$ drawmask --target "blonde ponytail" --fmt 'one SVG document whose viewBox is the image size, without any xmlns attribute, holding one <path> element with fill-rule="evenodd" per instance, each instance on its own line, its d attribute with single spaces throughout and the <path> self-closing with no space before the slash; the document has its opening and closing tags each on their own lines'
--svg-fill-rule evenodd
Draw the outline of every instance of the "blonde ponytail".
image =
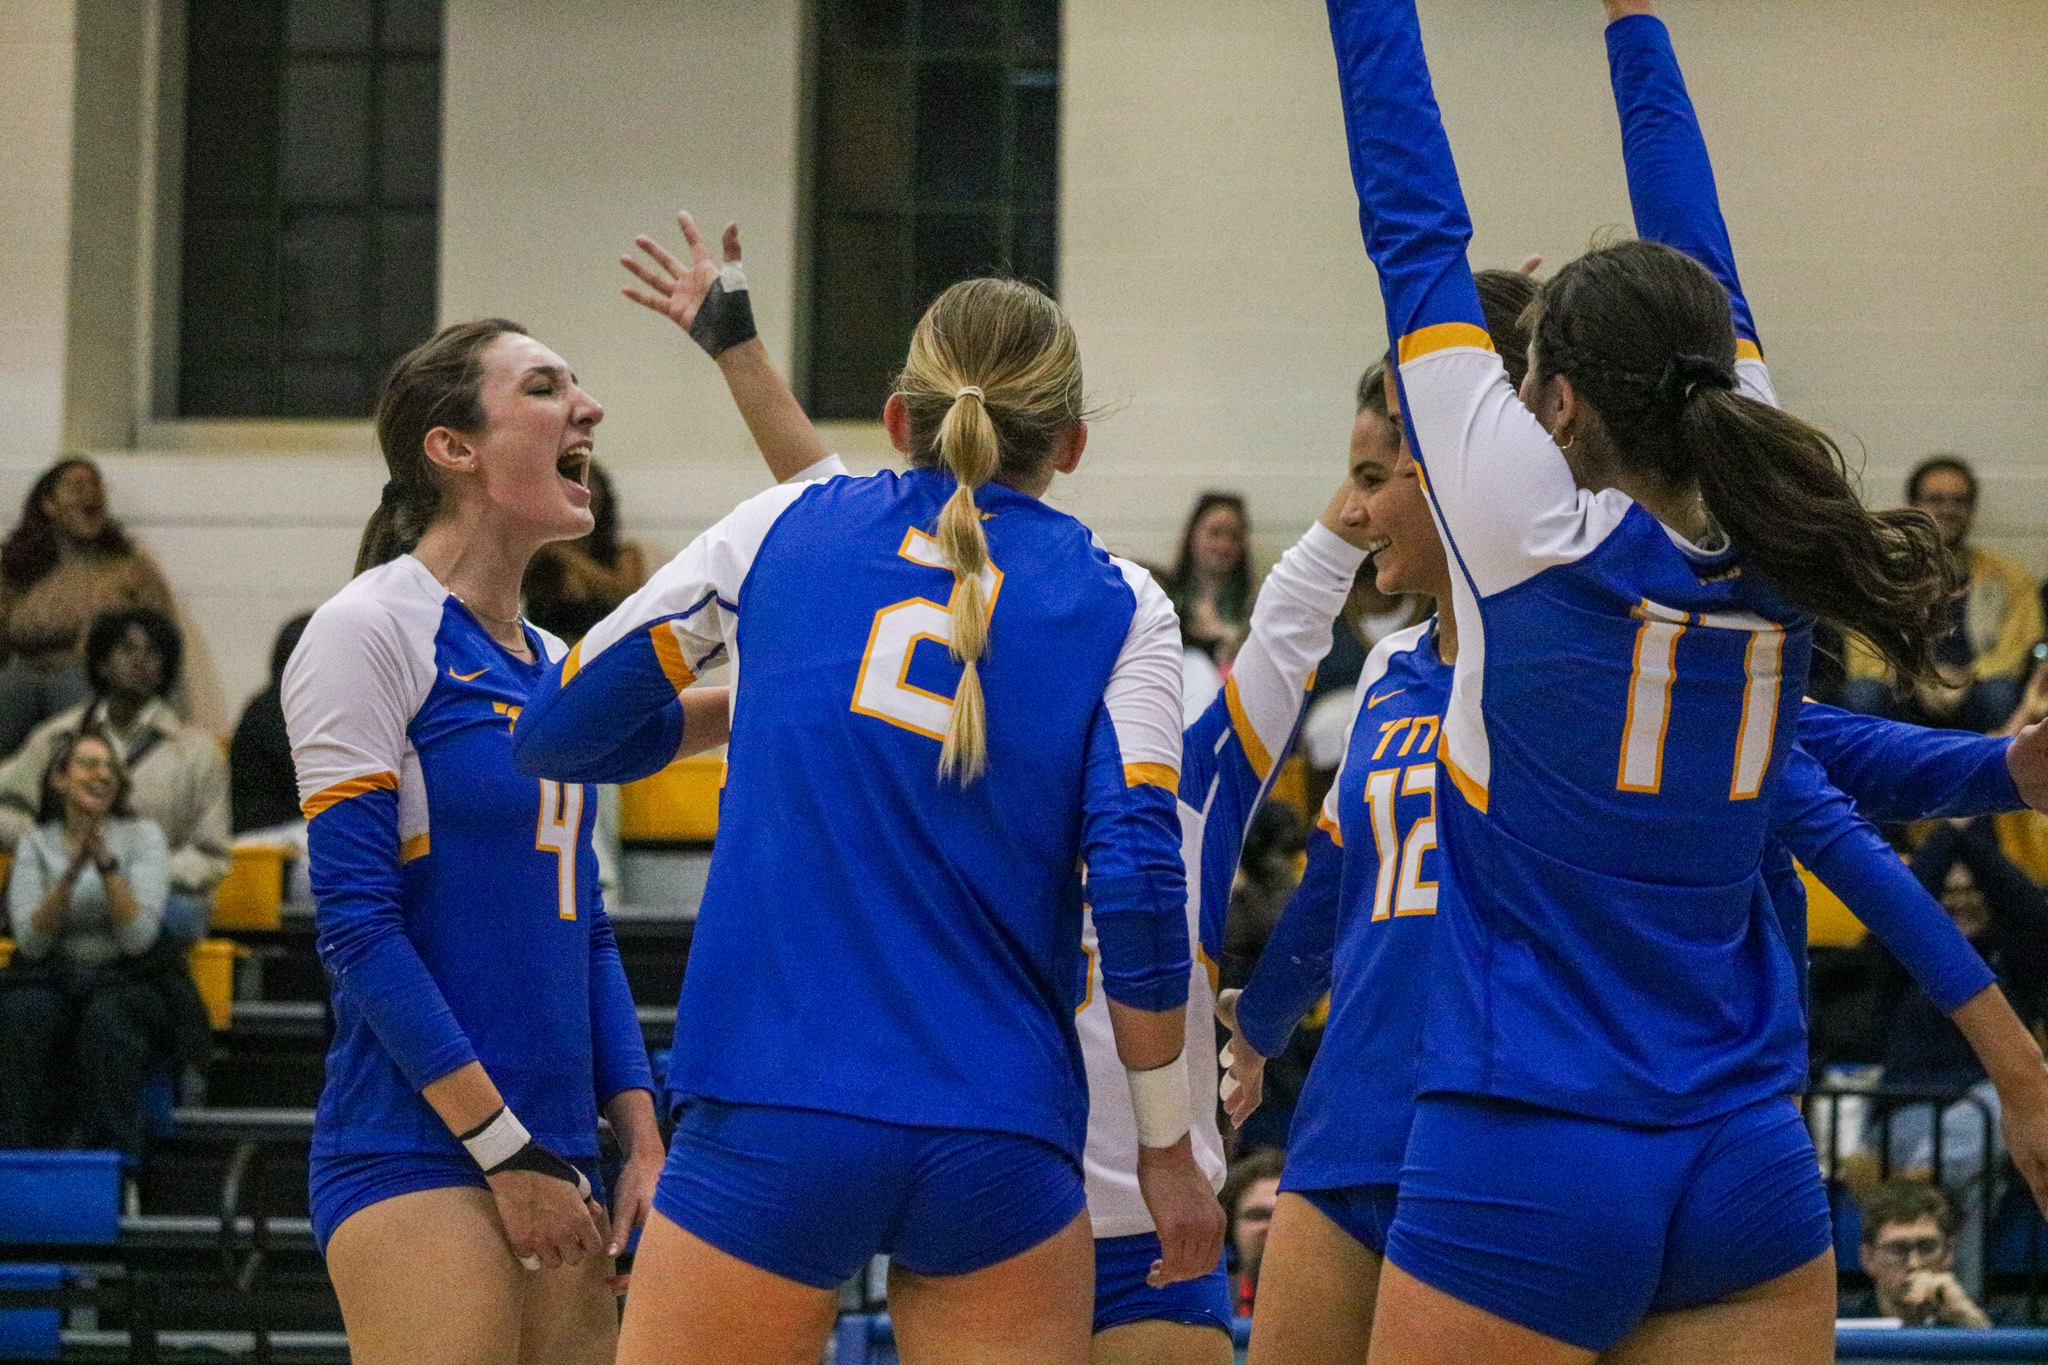
<svg viewBox="0 0 2048 1365">
<path fill-rule="evenodd" d="M 1042 472 L 1060 432 L 1084 420 L 1078 345 L 1058 305 L 1038 291 L 1014 281 L 979 279 L 959 282 L 940 295 L 919 323 L 897 388 L 909 413 L 914 463 L 948 468 L 958 483 L 936 520 L 936 541 L 956 577 L 949 604 L 952 655 L 963 667 L 938 761 L 940 776 L 969 784 L 987 767 L 987 711 L 978 666 L 990 646 L 992 600 L 983 578 L 990 566 L 989 549 L 974 491 L 990 481 L 1023 482 Z"/>
</svg>

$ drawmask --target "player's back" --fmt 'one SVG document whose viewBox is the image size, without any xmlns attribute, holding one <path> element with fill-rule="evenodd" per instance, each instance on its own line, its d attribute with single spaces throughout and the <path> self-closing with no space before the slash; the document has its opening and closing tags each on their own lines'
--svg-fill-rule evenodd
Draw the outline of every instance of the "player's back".
<svg viewBox="0 0 2048 1365">
<path fill-rule="evenodd" d="M 735 1101 L 834 1109 L 904 1123 L 1022 1130 L 1077 1149 L 1086 1111 L 1071 1019 L 1083 978 L 1078 877 L 1088 785 L 1172 784 L 1173 770 L 1123 761 L 1105 693 L 1142 606 L 1155 633 L 1171 609 L 1143 571 L 1110 557 L 1082 524 L 1029 496 L 992 483 L 976 491 L 989 551 L 990 638 L 978 670 L 986 708 L 987 771 L 967 785 L 939 775 L 937 759 L 962 671 L 946 645 L 953 575 L 930 532 L 955 483 L 945 472 L 917 470 L 811 484 L 773 521 L 734 601 L 735 707 L 720 838 L 700 916 L 677 1031 L 705 1045 L 679 1049 L 675 1091 Z"/>
</svg>

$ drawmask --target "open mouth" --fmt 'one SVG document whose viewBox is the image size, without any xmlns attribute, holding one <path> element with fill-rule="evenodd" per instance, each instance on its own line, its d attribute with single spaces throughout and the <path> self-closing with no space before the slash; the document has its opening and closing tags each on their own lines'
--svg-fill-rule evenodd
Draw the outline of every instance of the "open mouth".
<svg viewBox="0 0 2048 1365">
<path fill-rule="evenodd" d="M 1391 537 L 1375 537 L 1368 541 L 1365 547 L 1365 552 L 1368 558 L 1375 556 L 1392 545 Z"/>
<path fill-rule="evenodd" d="M 572 483 L 587 490 L 589 486 L 589 472 L 592 456 L 592 445 L 587 441 L 573 445 L 558 455 L 557 464 L 558 474 Z"/>
</svg>

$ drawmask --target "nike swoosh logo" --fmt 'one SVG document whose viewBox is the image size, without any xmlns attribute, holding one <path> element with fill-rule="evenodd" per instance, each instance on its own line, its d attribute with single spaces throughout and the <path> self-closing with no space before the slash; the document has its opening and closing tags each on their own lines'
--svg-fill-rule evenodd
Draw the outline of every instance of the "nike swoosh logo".
<svg viewBox="0 0 2048 1365">
<path fill-rule="evenodd" d="M 489 670 L 489 666 L 485 667 L 467 675 L 456 673 L 451 666 L 448 675 L 456 680 L 465 682 L 473 680 Z"/>
<path fill-rule="evenodd" d="M 1391 698 L 1400 695 L 1409 689 L 1404 687 L 1379 695 L 1370 697 L 1366 706 L 1370 709 Z"/>
</svg>

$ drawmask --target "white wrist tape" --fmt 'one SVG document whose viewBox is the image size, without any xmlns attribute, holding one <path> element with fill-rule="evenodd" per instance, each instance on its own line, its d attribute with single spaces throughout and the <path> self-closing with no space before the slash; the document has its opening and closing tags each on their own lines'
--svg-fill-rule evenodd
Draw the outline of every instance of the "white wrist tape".
<svg viewBox="0 0 2048 1365">
<path fill-rule="evenodd" d="M 1189 1084 L 1184 1052 L 1167 1065 L 1145 1071 L 1127 1070 L 1126 1075 L 1132 1099 L 1139 1145 L 1148 1148 L 1172 1147 L 1188 1134 L 1191 1122 Z"/>
<path fill-rule="evenodd" d="M 481 1169 L 488 1172 L 501 1165 L 522 1150 L 531 1139 L 530 1134 L 507 1106 L 479 1131 L 462 1139 L 464 1146 Z"/>
</svg>

